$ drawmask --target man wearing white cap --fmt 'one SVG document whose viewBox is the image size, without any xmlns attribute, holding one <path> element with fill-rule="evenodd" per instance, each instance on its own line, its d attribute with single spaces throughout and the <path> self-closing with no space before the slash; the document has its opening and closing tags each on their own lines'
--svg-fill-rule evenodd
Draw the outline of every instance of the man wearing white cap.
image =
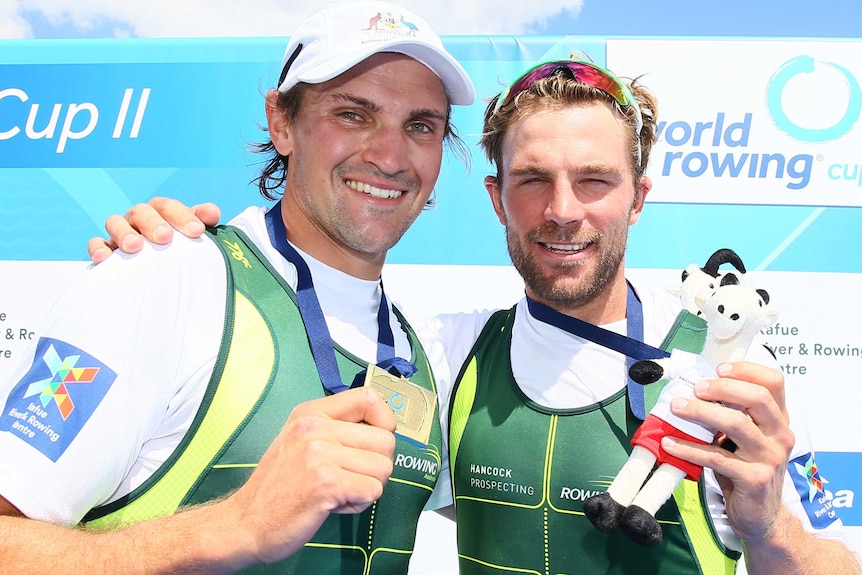
<svg viewBox="0 0 862 575">
<path fill-rule="evenodd" d="M 0 387 L 0 553 L 4 572 L 135 573 L 225 573 L 248 569 L 256 573 L 406 573 L 420 511 L 446 505 L 451 499 L 434 391 L 450 379 L 439 345 L 418 333 L 386 299 L 379 277 L 386 255 L 428 202 L 440 169 L 444 141 L 457 142 L 450 125 L 450 105 L 470 105 L 475 91 L 467 75 L 422 18 L 388 2 L 364 1 L 327 7 L 303 22 L 290 38 L 278 87 L 265 96 L 269 140 L 258 150 L 272 155 L 257 183 L 265 197 L 282 199 L 272 210 L 249 208 L 218 232 L 199 239 L 178 238 L 168 247 L 145 246 L 139 254 L 117 256 L 80 274 L 55 305 L 24 363 Z"/>
</svg>

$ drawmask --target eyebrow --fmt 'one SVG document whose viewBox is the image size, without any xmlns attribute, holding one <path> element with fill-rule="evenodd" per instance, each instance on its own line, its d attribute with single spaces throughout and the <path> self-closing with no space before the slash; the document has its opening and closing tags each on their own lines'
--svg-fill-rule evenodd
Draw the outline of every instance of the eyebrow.
<svg viewBox="0 0 862 575">
<path fill-rule="evenodd" d="M 616 176 L 623 177 L 625 170 L 611 164 L 603 163 L 594 163 L 582 166 L 576 171 L 580 174 L 587 175 Z"/>
<path fill-rule="evenodd" d="M 335 101 L 340 101 L 349 102 L 373 112 L 379 112 L 383 109 L 376 103 L 363 97 L 348 93 L 337 93 L 329 96 L 328 99 Z M 410 117 L 418 119 L 422 118 L 442 123 L 446 123 L 447 119 L 447 115 L 436 110 L 432 109 L 419 109 L 410 111 Z"/>
<path fill-rule="evenodd" d="M 513 167 L 508 170 L 508 173 L 511 177 L 518 176 L 541 175 L 539 176 L 547 175 L 549 171 L 536 164 L 525 164 Z"/>
<path fill-rule="evenodd" d="M 417 110 L 412 113 L 411 116 L 418 119 L 421 118 L 439 122 L 445 124 L 447 120 L 447 116 L 435 110 L 429 109 L 420 109 L 422 110 Z"/>
<path fill-rule="evenodd" d="M 367 109 L 371 111 L 379 111 L 380 107 L 372 101 L 349 93 L 335 93 L 337 94 L 332 94 L 327 97 L 328 100 L 346 102 L 350 102 L 356 105 Z"/>
<path fill-rule="evenodd" d="M 610 164 L 598 163 L 581 165 L 575 170 L 577 174 L 584 175 L 600 175 L 609 176 L 618 175 L 622 176 L 624 171 Z M 547 175 L 551 171 L 539 164 L 530 163 L 526 163 L 513 167 L 509 170 L 509 174 L 513 176 L 530 175 Z"/>
</svg>

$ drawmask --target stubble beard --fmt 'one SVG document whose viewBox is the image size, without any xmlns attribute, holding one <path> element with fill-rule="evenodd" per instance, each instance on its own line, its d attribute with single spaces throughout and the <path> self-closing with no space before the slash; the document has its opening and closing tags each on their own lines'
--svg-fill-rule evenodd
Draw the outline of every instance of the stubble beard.
<svg viewBox="0 0 862 575">
<path fill-rule="evenodd" d="M 546 305 L 562 312 L 571 311 L 589 304 L 602 294 L 617 275 L 624 258 L 628 231 L 627 227 L 621 227 L 609 240 L 602 232 L 595 231 L 588 240 L 599 245 L 597 257 L 575 262 L 564 262 L 550 268 L 539 264 L 529 253 L 524 244 L 531 245 L 540 237 L 549 237 L 548 228 L 539 228 L 528 234 L 523 244 L 518 235 L 507 226 L 506 235 L 508 250 L 514 266 L 523 278 L 525 284 L 535 298 Z M 592 270 L 586 267 L 594 261 Z"/>
<path fill-rule="evenodd" d="M 327 223 L 328 233 L 346 247 L 359 253 L 374 254 L 385 253 L 397 244 L 421 212 L 421 208 L 401 215 L 394 214 L 389 210 L 367 207 L 360 213 L 353 211 L 343 202 L 335 200 L 326 208 L 327 214 L 320 220 Z M 418 181 L 408 178 L 393 178 L 393 187 L 407 187 L 407 194 L 416 194 L 419 187 Z M 333 185 L 337 187 L 347 173 L 357 174 L 357 168 L 348 169 L 347 165 L 338 165 L 333 172 Z M 378 178 L 382 177 L 378 172 L 368 172 Z M 381 231 L 381 222 L 384 226 L 385 232 Z"/>
<path fill-rule="evenodd" d="M 392 222 L 393 214 L 373 209 L 366 211 L 358 221 L 344 207 L 342 203 L 331 208 L 329 220 L 332 225 L 331 231 L 345 246 L 358 252 L 373 254 L 385 252 L 394 247 L 418 216 L 419 212 L 400 218 L 397 222 Z M 387 233 L 381 233 L 380 226 L 381 222 L 385 222 Z"/>
</svg>

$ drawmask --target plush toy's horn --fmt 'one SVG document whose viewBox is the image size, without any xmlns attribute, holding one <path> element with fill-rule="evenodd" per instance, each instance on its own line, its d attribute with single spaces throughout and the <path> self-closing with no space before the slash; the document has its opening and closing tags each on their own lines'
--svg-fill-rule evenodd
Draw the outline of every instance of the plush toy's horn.
<svg viewBox="0 0 862 575">
<path fill-rule="evenodd" d="M 726 248 L 722 248 L 713 253 L 709 258 L 706 265 L 701 269 L 706 273 L 714 277 L 718 276 L 719 267 L 723 264 L 728 263 L 734 266 L 740 273 L 745 273 L 746 269 L 741 259 L 733 250 Z"/>
</svg>

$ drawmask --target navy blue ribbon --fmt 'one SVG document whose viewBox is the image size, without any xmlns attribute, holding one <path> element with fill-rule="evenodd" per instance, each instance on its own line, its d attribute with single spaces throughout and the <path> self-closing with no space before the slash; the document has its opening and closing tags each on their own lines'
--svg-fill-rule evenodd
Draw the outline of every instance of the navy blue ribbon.
<svg viewBox="0 0 862 575">
<path fill-rule="evenodd" d="M 633 381 L 628 375 L 628 370 L 636 361 L 669 357 L 668 352 L 643 343 L 643 316 L 642 305 L 631 285 L 627 281 L 627 303 L 626 307 L 627 337 L 579 319 L 563 314 L 527 297 L 528 308 L 532 316 L 541 321 L 559 328 L 567 332 L 622 354 L 626 356 L 626 372 L 629 403 L 634 415 L 642 421 L 646 416 L 645 402 L 643 386 Z"/>
<path fill-rule="evenodd" d="M 264 215 L 270 240 L 273 246 L 284 258 L 295 266 L 298 276 L 296 293 L 299 310 L 308 336 L 312 353 L 319 375 L 324 386 L 328 391 L 335 393 L 363 385 L 365 370 L 357 375 L 351 385 L 345 385 L 340 376 L 332 340 L 314 287 L 312 278 L 308 265 L 294 247 L 288 242 L 286 229 L 281 213 L 281 202 L 279 201 Z M 389 305 L 381 284 L 381 299 L 378 311 L 378 328 L 377 365 L 395 375 L 409 377 L 416 372 L 416 367 L 406 359 L 395 357 L 394 338 L 389 321 Z"/>
</svg>

